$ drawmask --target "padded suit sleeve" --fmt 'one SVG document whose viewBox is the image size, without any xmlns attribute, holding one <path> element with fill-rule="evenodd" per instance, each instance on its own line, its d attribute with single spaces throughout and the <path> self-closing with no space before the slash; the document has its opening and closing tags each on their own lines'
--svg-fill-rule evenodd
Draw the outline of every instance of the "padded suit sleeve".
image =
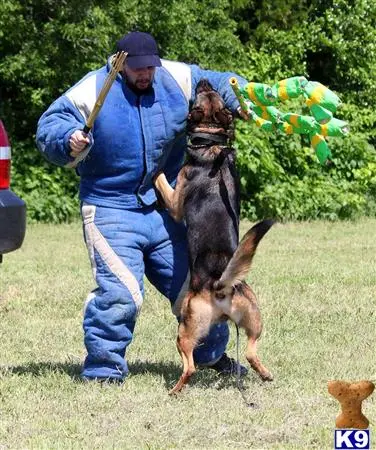
<svg viewBox="0 0 376 450">
<path fill-rule="evenodd" d="M 219 72 L 202 69 L 196 65 L 191 65 L 192 83 L 192 98 L 196 97 L 195 96 L 195 92 L 198 82 L 202 79 L 207 79 L 216 91 L 218 91 L 224 100 L 227 108 L 228 108 L 234 113 L 236 112 L 240 105 L 229 82 L 230 77 L 236 77 L 238 80 L 240 86 L 244 86 L 247 82 L 244 78 L 232 72 Z"/>
</svg>

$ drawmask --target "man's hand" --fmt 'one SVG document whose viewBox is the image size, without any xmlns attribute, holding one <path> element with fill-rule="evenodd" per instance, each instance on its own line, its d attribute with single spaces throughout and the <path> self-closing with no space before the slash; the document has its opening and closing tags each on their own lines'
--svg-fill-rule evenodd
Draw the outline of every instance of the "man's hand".
<svg viewBox="0 0 376 450">
<path fill-rule="evenodd" d="M 70 156 L 74 157 L 75 158 L 85 149 L 88 144 L 90 144 L 90 140 L 88 136 L 81 130 L 76 130 L 71 136 L 69 140 L 69 144 L 72 151 L 70 152 Z"/>
</svg>

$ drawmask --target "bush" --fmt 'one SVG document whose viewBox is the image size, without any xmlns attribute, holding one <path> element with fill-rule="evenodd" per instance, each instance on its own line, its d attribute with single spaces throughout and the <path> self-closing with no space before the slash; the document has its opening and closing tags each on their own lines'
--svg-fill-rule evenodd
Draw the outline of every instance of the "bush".
<svg viewBox="0 0 376 450">
<path fill-rule="evenodd" d="M 54 167 L 43 160 L 35 148 L 33 139 L 38 118 L 51 102 L 88 71 L 102 65 L 113 50 L 116 39 L 129 30 L 138 28 L 155 34 L 163 57 L 195 63 L 216 70 L 234 70 L 250 80 L 271 83 L 293 75 L 304 75 L 309 79 L 321 82 L 337 92 L 345 103 L 336 115 L 350 123 L 351 133 L 349 137 L 329 140 L 335 164 L 331 169 L 321 167 L 304 137 L 266 134 L 250 124 L 239 123 L 237 133 L 238 161 L 242 193 L 242 215 L 251 219 L 272 215 L 282 220 L 300 220 L 321 218 L 344 219 L 376 214 L 376 162 L 375 158 L 376 132 L 376 3 L 372 0 L 276 0 L 272 2 L 213 0 L 178 2 L 174 0 L 146 0 L 140 4 L 135 0 L 68 0 L 60 3 L 49 0 L 3 0 L 0 5 L 0 114 L 12 139 L 14 160 L 13 171 L 13 188 L 28 202 L 28 220 L 58 222 L 70 220 L 78 215 L 77 178 L 73 171 Z"/>
<path fill-rule="evenodd" d="M 27 203 L 27 217 L 29 222 L 44 222 L 57 223 L 68 222 L 79 217 L 79 204 L 77 192 L 79 179 L 74 170 L 70 170 L 54 166 L 47 162 L 37 150 L 33 141 L 29 140 L 21 143 L 15 143 L 12 147 L 13 160 L 12 179 L 12 189 Z"/>
<path fill-rule="evenodd" d="M 334 163 L 332 167 L 321 166 L 308 142 L 301 136 L 268 136 L 253 125 L 241 123 L 238 127 L 236 144 L 238 151 L 238 166 L 241 185 L 242 215 L 252 220 L 262 217 L 274 217 L 280 220 L 337 219 L 353 219 L 365 215 L 375 215 L 376 184 L 376 153 L 363 134 L 356 133 L 344 138 L 334 138 L 329 141 Z"/>
</svg>

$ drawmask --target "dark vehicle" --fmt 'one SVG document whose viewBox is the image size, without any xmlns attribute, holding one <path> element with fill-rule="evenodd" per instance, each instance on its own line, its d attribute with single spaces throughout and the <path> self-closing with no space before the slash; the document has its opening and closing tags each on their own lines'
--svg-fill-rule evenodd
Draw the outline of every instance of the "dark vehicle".
<svg viewBox="0 0 376 450">
<path fill-rule="evenodd" d="M 2 261 L 3 254 L 10 252 L 17 249 L 21 246 L 24 239 L 26 226 L 26 203 L 13 193 L 10 189 L 11 148 L 5 128 L 0 119 L 0 264 Z"/>
</svg>

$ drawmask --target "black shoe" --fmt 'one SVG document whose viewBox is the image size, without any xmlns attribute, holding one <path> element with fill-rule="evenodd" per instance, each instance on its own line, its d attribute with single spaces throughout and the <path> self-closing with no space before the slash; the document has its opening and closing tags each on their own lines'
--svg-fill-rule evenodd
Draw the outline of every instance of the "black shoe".
<svg viewBox="0 0 376 450">
<path fill-rule="evenodd" d="M 238 364 L 235 359 L 228 357 L 225 352 L 222 356 L 214 365 L 208 366 L 208 368 L 212 369 L 223 375 L 237 375 L 238 371 Z M 248 372 L 248 369 L 239 363 L 240 371 L 240 376 L 246 376 Z"/>
</svg>

